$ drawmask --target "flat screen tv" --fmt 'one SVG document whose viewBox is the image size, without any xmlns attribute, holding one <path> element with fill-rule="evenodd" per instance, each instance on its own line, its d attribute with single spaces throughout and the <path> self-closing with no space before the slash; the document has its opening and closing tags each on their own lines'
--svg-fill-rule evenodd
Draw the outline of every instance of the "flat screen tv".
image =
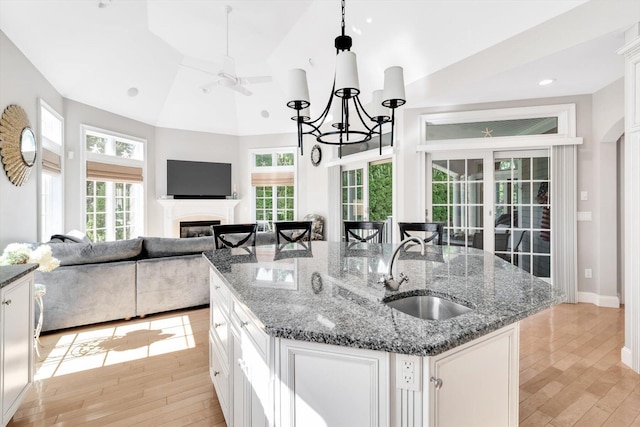
<svg viewBox="0 0 640 427">
<path fill-rule="evenodd" d="M 231 169 L 232 165 L 227 163 L 220 163 L 176 160 L 167 160 L 167 194 L 177 198 L 187 199 L 193 198 L 223 199 L 232 194 L 232 174 Z"/>
</svg>

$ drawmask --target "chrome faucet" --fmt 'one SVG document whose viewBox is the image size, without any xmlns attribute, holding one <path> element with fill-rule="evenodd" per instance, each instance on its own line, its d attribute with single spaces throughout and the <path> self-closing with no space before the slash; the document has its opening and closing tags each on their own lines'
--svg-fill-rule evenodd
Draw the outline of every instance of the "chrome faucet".
<svg viewBox="0 0 640 427">
<path fill-rule="evenodd" d="M 392 272 L 394 261 L 398 253 L 403 246 L 411 241 L 419 243 L 421 246 L 421 255 L 425 255 L 425 244 L 423 240 L 415 236 L 411 236 L 401 242 L 395 250 L 392 255 L 387 274 L 382 276 L 378 281 L 379 283 L 384 285 L 388 289 L 396 292 L 403 283 L 410 279 L 401 272 L 399 278 L 401 279 L 398 281 L 394 279 Z"/>
</svg>

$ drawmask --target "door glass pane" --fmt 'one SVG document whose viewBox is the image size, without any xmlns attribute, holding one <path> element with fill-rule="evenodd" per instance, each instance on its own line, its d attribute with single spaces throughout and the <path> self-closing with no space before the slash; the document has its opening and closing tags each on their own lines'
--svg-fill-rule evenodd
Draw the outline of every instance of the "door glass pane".
<svg viewBox="0 0 640 427">
<path fill-rule="evenodd" d="M 392 162 L 390 161 L 385 163 L 369 164 L 368 196 L 369 214 L 369 220 L 374 221 L 386 221 L 392 214 L 392 191 L 393 187 Z"/>
<path fill-rule="evenodd" d="M 432 196 L 432 217 L 433 221 L 444 223 L 443 244 L 459 246 L 472 246 L 474 241 L 474 235 L 480 231 L 483 226 L 483 191 L 484 187 L 482 159 L 459 159 L 455 160 L 439 160 L 433 162 L 432 176 L 433 180 L 431 188 Z"/>
<path fill-rule="evenodd" d="M 535 118 L 515 119 L 474 122 L 440 124 L 426 123 L 425 136 L 427 141 L 459 139 L 513 136 L 554 134 L 558 133 L 558 117 L 543 117 L 541 118 Z"/>
<path fill-rule="evenodd" d="M 363 220 L 364 204 L 362 182 L 362 169 L 342 171 L 342 219 L 359 221 Z"/>
<path fill-rule="evenodd" d="M 494 207 L 496 215 L 495 229 L 495 249 L 497 255 L 510 262 L 539 277 L 550 277 L 550 218 L 548 169 L 549 157 L 529 157 L 513 158 L 495 160 L 495 184 Z"/>
<path fill-rule="evenodd" d="M 549 157 L 543 157 L 541 158 L 533 158 L 533 179 L 538 180 L 549 180 Z"/>
</svg>

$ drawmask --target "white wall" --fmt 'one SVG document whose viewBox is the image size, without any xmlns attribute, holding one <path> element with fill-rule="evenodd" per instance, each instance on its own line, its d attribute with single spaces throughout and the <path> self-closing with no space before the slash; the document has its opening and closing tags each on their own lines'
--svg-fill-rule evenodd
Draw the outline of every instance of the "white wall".
<svg viewBox="0 0 640 427">
<path fill-rule="evenodd" d="M 592 164 L 597 171 L 594 175 L 597 179 L 591 192 L 598 200 L 578 201 L 578 211 L 582 211 L 586 204 L 591 204 L 584 209 L 593 209 L 594 215 L 598 220 L 593 222 L 594 228 L 591 233 L 596 251 L 596 257 L 593 267 L 593 279 L 585 279 L 583 270 L 578 270 L 578 275 L 583 282 L 591 282 L 589 288 L 599 296 L 600 305 L 618 306 L 620 277 L 618 277 L 618 256 L 622 256 L 622 252 L 618 252 L 617 229 L 618 210 L 617 191 L 618 179 L 617 142 L 624 133 L 624 77 L 593 94 L 593 134 L 594 160 Z"/>
<path fill-rule="evenodd" d="M 49 83 L 6 36 L 1 30 L 0 32 L 0 107 L 2 111 L 11 104 L 16 104 L 25 110 L 29 119 L 32 129 L 36 132 L 38 128 L 37 124 L 39 119 L 37 98 L 41 98 L 57 111 L 62 112 L 63 108 L 63 99 Z M 38 197 L 38 175 L 40 155 L 37 159 L 38 165 L 32 169 L 31 174 L 27 182 L 20 187 L 14 186 L 2 170 L 0 178 L 0 250 L 13 241 L 30 242 L 38 240 L 38 219 L 37 215 Z"/>
<path fill-rule="evenodd" d="M 154 145 L 155 149 L 154 154 L 155 186 L 147 189 L 149 193 L 148 202 L 147 234 L 151 236 L 163 236 L 163 210 L 157 199 L 166 195 L 166 159 L 226 163 L 232 163 L 232 185 L 238 185 L 241 179 L 241 170 L 239 166 L 239 142 L 237 136 L 206 133 L 163 128 L 156 128 Z"/>
</svg>

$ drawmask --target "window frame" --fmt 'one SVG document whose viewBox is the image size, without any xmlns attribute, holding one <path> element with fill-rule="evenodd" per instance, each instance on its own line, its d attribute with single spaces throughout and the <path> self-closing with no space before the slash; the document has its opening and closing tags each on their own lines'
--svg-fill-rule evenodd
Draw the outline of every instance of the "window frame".
<svg viewBox="0 0 640 427">
<path fill-rule="evenodd" d="M 148 196 L 147 161 L 147 139 L 141 138 L 104 129 L 83 124 L 81 127 L 81 176 L 83 177 L 82 186 L 80 193 L 81 217 L 84 231 L 86 232 L 86 221 L 87 215 L 86 202 L 87 198 L 86 187 L 88 181 L 97 181 L 92 179 L 87 179 L 87 161 L 92 161 L 132 167 L 138 167 L 142 168 L 142 182 L 138 183 L 142 186 L 142 194 L 140 198 L 141 222 L 140 231 L 139 235 L 146 235 L 148 224 L 148 212 L 146 200 Z M 142 152 L 143 160 L 121 157 L 107 154 L 95 153 L 89 151 L 86 146 L 86 139 L 88 134 L 93 134 L 102 137 L 117 139 L 122 139 L 126 141 L 140 143 Z M 115 211 L 113 211 L 114 222 L 113 237 L 115 238 L 116 231 L 115 226 Z M 115 181 L 105 180 L 100 182 L 113 182 L 113 191 L 115 189 L 115 183 L 123 181 Z M 115 190 L 114 192 L 112 201 L 107 201 L 107 205 L 115 202 Z"/>
<path fill-rule="evenodd" d="M 299 200 L 298 193 L 298 166 L 299 162 L 296 147 L 275 147 L 273 148 L 250 149 L 248 154 L 249 168 L 248 185 L 251 196 L 250 206 L 251 212 L 251 221 L 257 222 L 257 186 L 252 185 L 252 173 L 266 173 L 289 172 L 293 172 L 293 200 L 294 204 L 293 211 L 293 221 L 297 220 Z M 277 154 L 285 154 L 293 154 L 294 165 L 284 166 L 277 166 Z M 255 157 L 258 155 L 266 155 L 271 154 L 273 161 L 271 166 L 255 166 Z M 277 188 L 283 185 L 271 185 L 272 189 L 272 197 L 273 203 L 272 210 L 273 218 L 272 222 L 278 221 L 277 216 Z"/>
<path fill-rule="evenodd" d="M 65 122 L 64 117 L 60 114 L 42 98 L 38 98 L 38 115 L 37 132 L 40 142 L 40 152 L 38 158 L 38 208 L 38 221 L 37 230 L 41 241 L 47 241 L 53 233 L 55 231 L 63 233 L 65 229 L 65 217 L 64 213 L 65 199 Z M 43 110 L 45 110 L 60 122 L 60 141 L 59 143 L 44 136 L 43 121 Z M 60 156 L 60 174 L 55 174 L 45 170 L 42 166 L 42 150 L 46 149 Z M 45 196 L 49 200 L 49 204 L 53 205 L 53 209 L 58 211 L 59 217 L 51 224 L 52 230 L 48 233 L 43 223 L 45 216 L 50 218 L 52 214 L 45 212 L 47 204 L 44 200 Z M 47 176 L 50 180 L 50 186 L 57 186 L 49 195 L 45 194 L 45 187 L 49 187 L 43 181 Z M 54 230 L 58 221 L 59 230 Z"/>
</svg>

